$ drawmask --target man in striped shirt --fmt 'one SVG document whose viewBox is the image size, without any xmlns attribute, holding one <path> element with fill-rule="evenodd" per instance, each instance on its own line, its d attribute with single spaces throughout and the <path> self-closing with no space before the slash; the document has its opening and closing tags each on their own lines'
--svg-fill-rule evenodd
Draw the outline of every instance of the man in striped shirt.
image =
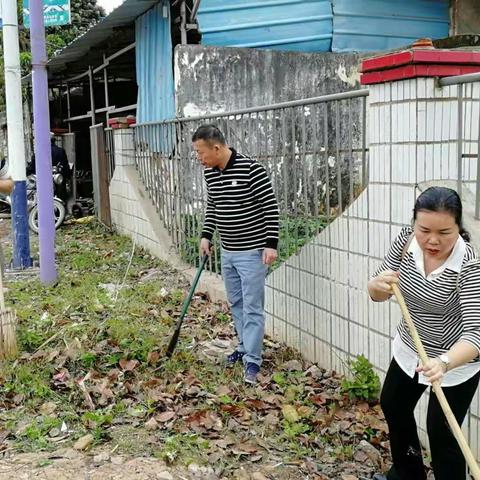
<svg viewBox="0 0 480 480">
<path fill-rule="evenodd" d="M 277 259 L 278 229 L 278 207 L 271 183 L 263 166 L 229 147 L 221 131 L 215 125 L 203 125 L 197 129 L 192 139 L 193 145 L 198 159 L 205 168 L 204 175 L 207 187 L 207 206 L 200 247 L 201 255 L 210 254 L 212 237 L 216 228 L 220 235 L 222 250 L 221 255 L 222 273 L 238 338 L 238 347 L 226 360 L 230 366 L 242 360 L 245 367 L 245 381 L 252 384 L 256 383 L 262 360 L 262 348 L 264 332 L 264 302 L 265 280 L 268 267 Z"/>
</svg>

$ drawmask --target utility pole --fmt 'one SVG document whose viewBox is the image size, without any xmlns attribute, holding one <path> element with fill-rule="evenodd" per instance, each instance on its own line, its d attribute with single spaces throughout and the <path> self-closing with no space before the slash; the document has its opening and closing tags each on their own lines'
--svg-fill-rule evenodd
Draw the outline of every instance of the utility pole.
<svg viewBox="0 0 480 480">
<path fill-rule="evenodd" d="M 15 185 L 11 194 L 12 202 L 11 218 L 13 233 L 13 267 L 17 269 L 24 269 L 32 266 L 32 260 L 30 254 L 26 183 L 26 165 L 22 97 L 17 8 L 17 0 L 1 0 L 3 39 L 3 47 L 5 78 L 6 109 L 7 117 L 8 156 L 9 172 Z"/>
<path fill-rule="evenodd" d="M 33 108 L 34 124 L 34 147 L 36 162 L 38 209 L 40 264 L 40 281 L 45 284 L 53 284 L 57 278 L 57 274 L 55 262 L 55 231 L 51 155 L 50 122 L 48 95 L 48 79 L 46 66 L 47 58 L 45 43 L 45 33 L 43 9 L 43 0 L 30 0 L 30 31 L 32 63 Z"/>
</svg>

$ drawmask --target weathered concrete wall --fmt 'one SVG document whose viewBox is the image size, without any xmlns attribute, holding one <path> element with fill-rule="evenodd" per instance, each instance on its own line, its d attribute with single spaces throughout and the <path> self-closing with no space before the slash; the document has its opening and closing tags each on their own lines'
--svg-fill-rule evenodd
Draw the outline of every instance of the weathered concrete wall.
<svg viewBox="0 0 480 480">
<path fill-rule="evenodd" d="M 359 88 L 359 74 L 358 70 L 360 55 L 355 53 L 342 54 L 332 53 L 322 53 L 314 54 L 240 48 L 210 47 L 198 45 L 190 46 L 178 46 L 175 51 L 175 76 L 176 112 L 178 116 L 192 116 L 266 105 L 274 103 L 336 93 Z"/>
<path fill-rule="evenodd" d="M 474 34 L 480 34 L 480 2 L 477 0 L 453 0 L 451 10 L 452 22 L 451 35 Z"/>
</svg>

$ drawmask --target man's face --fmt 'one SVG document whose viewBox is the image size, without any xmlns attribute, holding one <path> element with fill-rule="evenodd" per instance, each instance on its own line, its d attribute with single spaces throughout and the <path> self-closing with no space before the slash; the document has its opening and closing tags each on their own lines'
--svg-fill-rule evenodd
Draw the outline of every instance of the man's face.
<svg viewBox="0 0 480 480">
<path fill-rule="evenodd" d="M 219 144 L 207 142 L 203 140 L 198 140 L 193 143 L 193 147 L 196 154 L 198 160 L 204 167 L 209 168 L 213 168 L 219 166 L 221 161 L 220 154 L 221 150 Z"/>
</svg>

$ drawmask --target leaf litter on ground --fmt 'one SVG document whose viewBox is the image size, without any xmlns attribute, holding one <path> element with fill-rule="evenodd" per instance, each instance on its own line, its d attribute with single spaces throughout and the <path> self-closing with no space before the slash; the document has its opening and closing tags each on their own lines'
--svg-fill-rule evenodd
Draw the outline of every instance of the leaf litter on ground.
<svg viewBox="0 0 480 480">
<path fill-rule="evenodd" d="M 3 362 L 0 377 L 0 451 L 51 451 L 76 444 L 79 449 L 107 447 L 127 456 L 155 456 L 171 464 L 208 466 L 219 478 L 296 478 L 339 479 L 370 478 L 374 472 L 384 470 L 389 456 L 386 425 L 378 403 L 352 400 L 341 389 L 342 376 L 304 360 L 299 353 L 270 339 L 265 339 L 265 356 L 258 387 L 244 385 L 241 366 L 230 369 L 223 365 L 224 356 L 234 348 L 233 330 L 227 304 L 213 304 L 204 293 L 195 295 L 186 318 L 177 350 L 169 361 L 165 359 L 164 352 L 189 285 L 182 273 L 137 247 L 133 255 L 131 240 L 111 233 L 99 224 L 65 226 L 58 233 L 57 254 L 59 281 L 54 287 L 42 286 L 37 279 L 19 279 L 9 284 L 8 300 L 16 310 L 19 321 L 18 336 L 21 354 L 14 362 Z"/>
</svg>

